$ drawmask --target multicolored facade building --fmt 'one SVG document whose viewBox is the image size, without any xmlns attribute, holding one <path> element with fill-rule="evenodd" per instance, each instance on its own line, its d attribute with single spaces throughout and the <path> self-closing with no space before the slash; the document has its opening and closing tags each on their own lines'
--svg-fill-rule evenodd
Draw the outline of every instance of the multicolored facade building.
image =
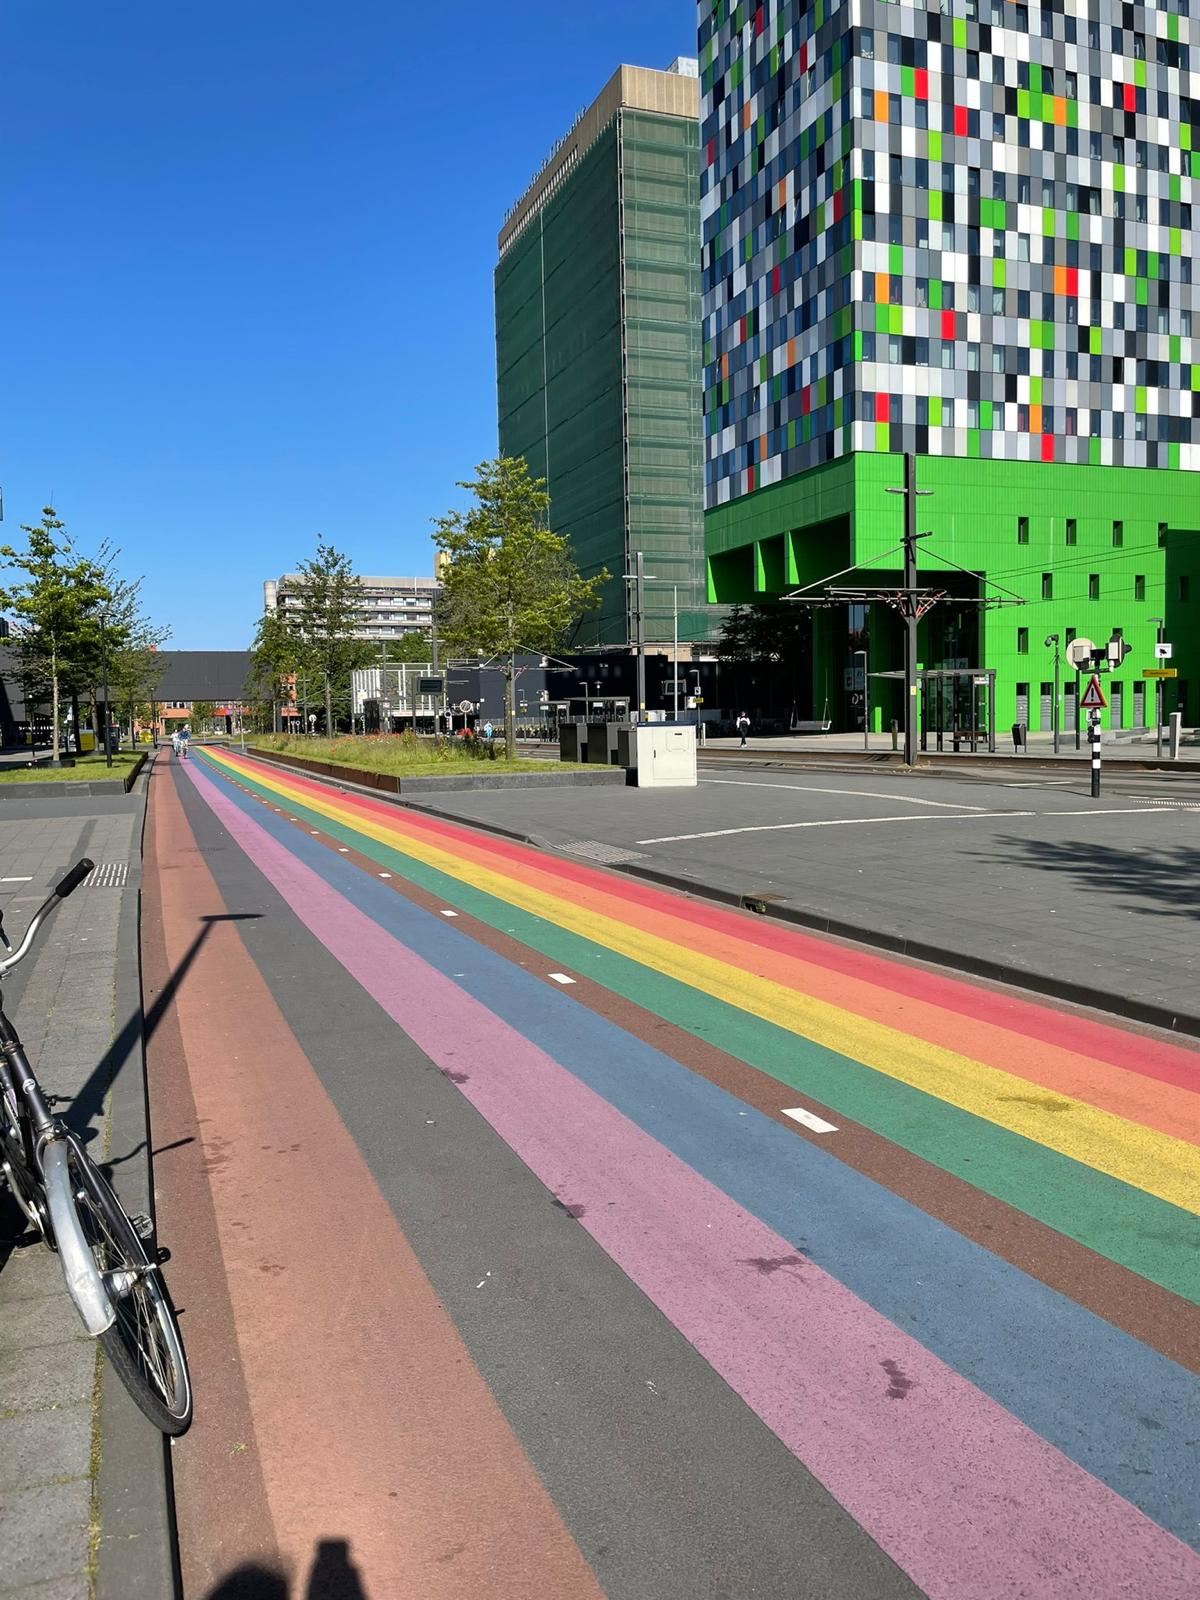
<svg viewBox="0 0 1200 1600">
<path fill-rule="evenodd" d="M 585 576 L 608 570 L 601 607 L 583 620 L 574 643 L 578 648 L 626 647 L 635 636 L 631 585 L 624 579 L 639 549 L 645 556 L 645 639 L 658 644 L 671 641 L 676 611 L 681 641 L 704 640 L 719 620 L 706 602 L 701 404 L 698 85 L 694 60 L 680 59 L 666 72 L 621 65 L 592 105 L 581 113 L 508 214 L 498 240 L 495 292 L 499 436 L 501 454 L 525 457 L 532 471 L 549 482 L 551 526 L 570 536 L 574 556 Z"/>
<path fill-rule="evenodd" d="M 1028 5 L 1006 0 L 944 0 L 932 6 L 869 0 L 699 0 L 706 534 L 710 600 L 747 603 L 772 601 L 849 568 L 843 583 L 898 585 L 903 502 L 885 491 L 903 482 L 902 452 L 918 456 L 922 531 L 920 580 L 948 594 L 922 623 L 920 657 L 927 668 L 996 670 L 999 720 L 1050 728 L 1054 654 L 1045 639 L 1123 635 L 1132 651 L 1113 680 L 1109 721 L 1129 728 L 1153 720 L 1154 641 L 1170 640 L 1178 673 L 1164 704 L 1196 722 L 1200 675 L 1200 343 L 1200 288 L 1193 284 L 1193 182 L 1200 179 L 1200 49 L 1184 0 L 1158 8 L 1099 0 Z M 886 607 L 820 608 L 813 613 L 812 714 L 853 726 L 853 651 L 868 648 L 872 673 L 901 665 L 899 622 Z M 874 686 L 876 727 L 901 707 L 885 679 Z M 977 604 L 983 596 L 1027 601 L 995 610 Z"/>
</svg>

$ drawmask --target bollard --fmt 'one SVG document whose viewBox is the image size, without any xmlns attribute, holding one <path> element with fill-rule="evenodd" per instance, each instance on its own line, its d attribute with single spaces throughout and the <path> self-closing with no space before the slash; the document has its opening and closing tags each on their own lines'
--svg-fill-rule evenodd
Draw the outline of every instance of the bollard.
<svg viewBox="0 0 1200 1600">
<path fill-rule="evenodd" d="M 1167 749 L 1168 759 L 1174 761 L 1179 759 L 1183 716 L 1179 711 L 1170 714 L 1168 721 L 1168 744 Z"/>
<path fill-rule="evenodd" d="M 897 719 L 892 719 L 890 723 L 890 728 L 893 753 L 899 750 L 899 742 L 898 738 L 899 730 L 899 725 Z"/>
</svg>

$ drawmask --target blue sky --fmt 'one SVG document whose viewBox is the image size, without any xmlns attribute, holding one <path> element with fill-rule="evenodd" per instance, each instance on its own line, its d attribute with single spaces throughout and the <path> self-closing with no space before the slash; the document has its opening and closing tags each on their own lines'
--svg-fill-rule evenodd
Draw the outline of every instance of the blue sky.
<svg viewBox="0 0 1200 1600">
<path fill-rule="evenodd" d="M 261 583 L 312 551 L 317 535 L 349 552 L 360 572 L 430 571 L 429 519 L 459 498 L 453 484 L 496 450 L 492 276 L 499 222 L 553 143 L 621 61 L 660 67 L 696 49 L 693 0 L 529 0 L 516 4 L 417 5 L 408 0 L 216 0 L 190 7 L 135 0 L 5 0 L 0 13 L 3 247 L 0 251 L 0 481 L 8 542 L 51 500 L 85 549 L 111 538 L 177 648 L 242 648 L 261 607 Z"/>
</svg>

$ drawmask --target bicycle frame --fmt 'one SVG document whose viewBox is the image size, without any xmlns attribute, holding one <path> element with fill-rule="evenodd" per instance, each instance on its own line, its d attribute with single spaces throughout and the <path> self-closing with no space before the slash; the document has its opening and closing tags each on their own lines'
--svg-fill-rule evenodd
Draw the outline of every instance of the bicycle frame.
<svg viewBox="0 0 1200 1600">
<path fill-rule="evenodd" d="M 53 1114 L 12 1023 L 8 1020 L 0 997 L 0 1090 L 14 1113 L 22 1150 L 12 1149 L 12 1133 L 6 1137 L 8 1167 L 19 1161 L 22 1173 L 10 1172 L 10 1182 L 23 1211 L 28 1209 L 21 1180 L 32 1190 L 34 1205 L 44 1195 L 46 1217 L 30 1217 L 44 1233 L 48 1223 L 51 1243 L 60 1256 L 68 1291 L 90 1335 L 96 1337 L 114 1323 L 116 1314 L 72 1202 L 69 1150 L 74 1138 Z M 82 861 L 73 869 L 33 917 L 20 946 L 0 963 L 0 979 L 28 953 L 47 914 L 93 869 L 91 861 Z"/>
</svg>

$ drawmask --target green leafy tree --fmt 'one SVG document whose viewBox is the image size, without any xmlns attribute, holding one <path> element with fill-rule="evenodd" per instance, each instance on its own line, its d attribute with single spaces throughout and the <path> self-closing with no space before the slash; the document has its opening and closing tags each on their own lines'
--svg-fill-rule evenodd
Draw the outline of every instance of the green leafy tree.
<svg viewBox="0 0 1200 1600">
<path fill-rule="evenodd" d="M 279 610 L 265 610 L 259 620 L 251 648 L 251 663 L 245 687 L 246 699 L 257 704 L 267 703 L 270 709 L 267 721 L 267 727 L 273 726 L 274 710 L 276 703 L 291 703 L 294 697 L 294 680 L 300 668 L 301 643 L 297 632 L 288 626 Z"/>
<path fill-rule="evenodd" d="M 112 653 L 108 665 L 108 686 L 112 698 L 130 726 L 131 736 L 134 721 L 140 715 L 149 716 L 167 665 L 167 658 L 160 654 L 156 647 L 136 641 L 123 645 Z"/>
<path fill-rule="evenodd" d="M 75 667 L 92 623 L 102 606 L 113 597 L 98 562 L 80 555 L 52 507 L 44 507 L 40 524 L 20 526 L 27 539 L 24 551 L 5 544 L 0 550 L 0 562 L 7 568 L 24 575 L 24 580 L 0 589 L 0 603 L 17 617 L 22 678 L 30 684 L 41 680 L 50 688 L 53 760 L 61 760 L 60 717 L 64 677 Z"/>
<path fill-rule="evenodd" d="M 426 631 L 406 633 L 394 643 L 389 640 L 386 644 L 386 655 L 388 663 L 428 663 L 431 658 L 431 645 L 430 636 Z"/>
<path fill-rule="evenodd" d="M 372 644 L 355 636 L 363 601 L 350 559 L 329 545 L 318 544 L 315 556 L 299 565 L 299 603 L 294 627 L 298 640 L 298 668 L 310 672 L 323 683 L 326 736 L 334 734 L 334 695 L 348 689 L 351 672 L 371 659 L 374 653 Z"/>
<path fill-rule="evenodd" d="M 532 478 L 525 459 L 500 457 L 480 465 L 473 480 L 458 484 L 472 494 L 474 502 L 466 511 L 453 511 L 435 521 L 434 542 L 446 558 L 443 593 L 439 605 L 440 632 L 449 651 L 501 659 L 505 681 L 507 757 L 515 756 L 515 656 L 522 652 L 543 653 L 562 648 L 582 615 L 599 604 L 599 591 L 610 575 L 605 570 L 588 579 L 582 578 L 571 556 L 567 538 L 549 530 L 546 519 L 550 501 L 545 480 Z"/>
<path fill-rule="evenodd" d="M 762 661 L 780 662 L 789 660 L 796 654 L 808 622 L 803 608 L 793 605 L 734 605 L 724 622 L 717 644 L 717 653 L 722 660 L 739 662 Z"/>
<path fill-rule="evenodd" d="M 210 700 L 194 700 L 191 705 L 189 720 L 192 732 L 197 735 L 208 728 L 216 714 L 216 704 Z"/>
</svg>

